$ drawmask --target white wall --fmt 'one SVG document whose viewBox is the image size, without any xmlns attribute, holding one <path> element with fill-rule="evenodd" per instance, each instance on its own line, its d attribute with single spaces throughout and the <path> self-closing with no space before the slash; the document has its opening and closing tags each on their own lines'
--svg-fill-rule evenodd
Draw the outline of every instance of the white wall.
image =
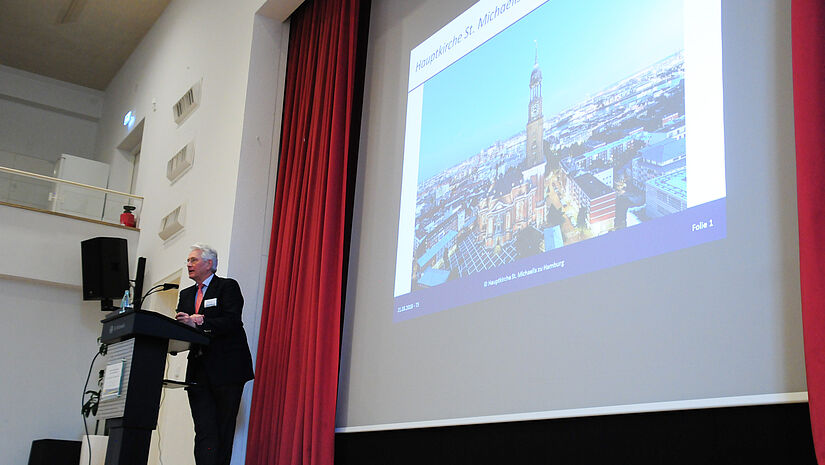
<svg viewBox="0 0 825 465">
<path fill-rule="evenodd" d="M 129 263 L 133 269 L 136 262 L 135 253 L 139 235 L 138 231 L 117 226 L 111 226 L 78 220 L 44 213 L 0 205 L 0 267 L 0 277 L 4 276 L 43 282 L 65 287 L 78 288 L 82 286 L 80 241 L 98 236 L 119 237 L 127 239 L 129 248 Z"/>
<path fill-rule="evenodd" d="M 273 204 L 288 26 L 254 14 L 265 0 L 174 0 L 107 88 L 103 102 L 95 102 L 80 88 L 40 79 L 15 70 L 0 69 L 0 106 L 0 126 L 4 125 L 5 109 L 27 102 L 37 111 L 58 107 L 57 114 L 82 120 L 80 125 L 54 138 L 64 146 L 89 123 L 94 123 L 93 144 L 55 151 L 87 155 L 112 165 L 109 188 L 128 192 L 131 183 L 133 156 L 119 148 L 131 129 L 122 125 L 123 116 L 131 110 L 144 125 L 135 193 L 145 196 L 140 222 L 140 238 L 130 236 L 130 264 L 134 275 L 135 256 L 147 257 L 146 285 L 180 276 L 182 286 L 190 284 L 182 271 L 189 244 L 198 241 L 211 243 L 220 253 L 218 273 L 238 278 L 246 300 L 244 320 L 254 358 L 256 346 Z M 79 414 L 81 387 L 72 379 L 85 376 L 100 332 L 98 303 L 82 303 L 79 287 L 79 238 L 91 223 L 77 228 L 68 219 L 33 217 L 19 224 L 20 215 L 44 215 L 0 206 L 0 310 L 13 315 L 23 307 L 53 310 L 16 315 L 1 333 L 20 348 L 36 334 L 49 341 L 48 353 L 61 353 L 59 360 L 39 353 L 34 359 L 21 349 L 0 357 L 0 369 L 31 381 L 24 396 L 17 392 L 20 383 L 3 383 L 0 406 L 3 410 L 0 449 L 11 463 L 25 463 L 31 440 L 39 438 L 79 439 L 82 427 Z M 164 394 L 157 433 L 150 454 L 150 463 L 192 464 L 192 423 L 184 392 L 171 391 Z M 202 105 L 179 128 L 173 121 L 171 107 L 193 83 L 202 79 Z M 173 185 L 165 178 L 166 163 L 182 146 L 195 140 L 195 162 L 193 168 Z M 184 231 L 164 242 L 156 235 L 162 217 L 184 202 L 187 208 Z M 245 389 L 232 463 L 243 464 L 252 383 Z M 24 141 L 0 147 L 1 151 L 52 153 L 30 141 L 39 134 L 34 130 Z M 184 377 L 185 359 L 169 357 L 168 378 Z M 50 245 L 58 230 L 69 244 L 63 252 Z M 46 123 L 54 116 L 36 112 L 29 117 L 32 125 Z M 168 298 L 148 300 L 149 309 L 169 308 Z M 40 408 L 42 398 L 52 398 L 47 407 L 62 406 L 56 417 L 51 410 Z M 71 223 L 50 226 L 41 223 L 62 219 Z M 14 261 L 4 264 L 5 257 L 15 255 Z M 43 316 L 51 318 L 47 324 L 38 323 Z M 117 234 L 89 233 L 88 237 Z M 64 379 L 55 385 L 54 376 Z M 72 92 L 56 92 L 64 87 Z"/>
<path fill-rule="evenodd" d="M 137 121 L 145 120 L 136 193 L 145 197 L 140 226 L 145 231 L 138 246 L 138 255 L 147 257 L 147 280 L 152 281 L 181 268 L 189 245 L 196 241 L 209 242 L 221 252 L 229 250 L 244 115 L 254 14 L 262 0 L 248 0 L 229 3 L 219 0 L 176 0 L 171 3 L 108 87 L 96 146 L 101 160 L 111 164 L 110 189 L 128 190 L 131 179 L 131 159 L 117 148 L 129 131 L 121 122 L 128 111 L 135 111 Z M 172 107 L 190 86 L 202 79 L 202 101 L 200 106 L 179 128 L 173 120 Z M 195 140 L 195 157 L 192 169 L 172 185 L 165 176 L 167 161 L 181 148 L 191 140 Z M 184 232 L 165 242 L 156 235 L 163 217 L 185 201 L 187 213 Z M 220 261 L 219 272 L 226 273 L 225 262 Z"/>
<path fill-rule="evenodd" d="M 5 318 L 0 333 L 7 349 L 0 353 L 0 368 L 5 382 L 0 383 L 0 409 L 4 412 L 0 419 L 0 446 L 4 463 L 26 463 L 32 440 L 44 438 L 79 440 L 84 431 L 80 413 L 83 385 L 90 363 L 96 352 L 102 314 L 98 303 L 82 301 L 80 262 L 80 241 L 97 236 L 125 237 L 130 243 L 130 263 L 134 264 L 139 232 L 5 206 L 0 206 L 0 313 Z M 0 160 L 2 165 L 51 176 L 54 163 L 62 152 L 95 159 L 94 147 L 103 103 L 103 92 L 0 66 Z M 28 182 L 17 179 L 18 185 Z M 89 386 L 95 387 L 96 377 Z"/>
<path fill-rule="evenodd" d="M 106 90 L 106 97 L 96 146 L 101 160 L 111 164 L 110 189 L 128 190 L 131 179 L 132 157 L 118 148 L 130 130 L 122 125 L 123 116 L 131 110 L 144 125 L 135 193 L 145 197 L 140 222 L 142 232 L 136 254 L 147 258 L 146 283 L 153 283 L 178 273 L 183 288 L 192 283 L 181 274 L 190 243 L 207 242 L 219 251 L 218 275 L 231 276 L 239 280 L 246 300 L 244 319 L 254 357 L 268 244 L 277 151 L 283 69 L 287 27 L 281 23 L 254 15 L 264 0 L 245 0 L 231 3 L 220 0 L 173 0 Z M 165 394 L 158 427 L 163 463 L 192 464 L 192 424 L 184 393 L 170 392 Z M 195 165 L 174 184 L 165 179 L 167 162 L 179 149 L 194 139 Z M 201 80 L 202 96 L 199 108 L 179 127 L 173 120 L 172 107 L 190 86 Z M 185 230 L 164 242 L 157 235 L 161 219 L 180 204 L 186 204 Z M 241 406 L 233 463 L 243 463 L 251 387 L 249 383 Z M 169 366 L 169 372 L 178 375 L 184 362 L 175 359 Z M 158 461 L 157 438 L 150 454 L 150 464 Z"/>
<path fill-rule="evenodd" d="M 0 327 L 0 335 L 6 349 L 0 353 L 0 368 L 3 374 L 3 381 L 0 385 L 0 432 L 0 447 L 3 464 L 27 464 L 32 440 L 45 438 L 79 440 L 83 432 L 81 410 L 85 379 L 91 362 L 98 349 L 96 339 L 100 334 L 100 320 L 103 315 L 97 302 L 83 302 L 80 289 L 52 285 L 0 277 L 0 311 L 5 321 Z M 97 367 L 93 374 L 89 389 L 96 387 Z M 90 431 L 95 428 L 92 420 L 89 424 Z"/>
<path fill-rule="evenodd" d="M 34 157 L 54 163 L 62 152 L 89 158 L 96 158 L 94 150 L 98 126 L 97 122 L 103 105 L 103 92 L 63 82 L 0 65 L 0 150 Z"/>
<path fill-rule="evenodd" d="M 0 449 L 3 463 L 26 464 L 32 440 L 50 438 L 76 440 L 84 433 L 80 412 L 84 381 L 97 348 L 96 340 L 101 330 L 100 320 L 103 316 L 98 302 L 82 301 L 80 262 L 80 241 L 97 236 L 125 237 L 130 245 L 129 261 L 134 264 L 138 232 L 114 226 L 109 226 L 0 205 L 0 314 L 5 322 L 0 327 L 0 336 L 4 343 L 4 350 L 0 352 L 0 372 L 4 378 L 0 385 Z M 90 386 L 95 387 L 96 367 Z"/>
</svg>

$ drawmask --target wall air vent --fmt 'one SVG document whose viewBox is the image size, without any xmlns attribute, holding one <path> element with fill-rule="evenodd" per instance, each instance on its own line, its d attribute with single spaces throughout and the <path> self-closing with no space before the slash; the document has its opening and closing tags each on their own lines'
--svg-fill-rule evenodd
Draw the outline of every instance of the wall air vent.
<svg viewBox="0 0 825 465">
<path fill-rule="evenodd" d="M 166 175 L 170 182 L 174 183 L 178 179 L 192 167 L 194 159 L 194 142 L 192 141 L 185 146 L 180 150 L 171 158 L 167 161 L 167 171 Z"/>
<path fill-rule="evenodd" d="M 158 234 L 161 239 L 165 241 L 180 231 L 184 229 L 185 217 L 185 203 L 177 207 L 170 213 L 161 220 L 160 229 Z"/>
<path fill-rule="evenodd" d="M 201 81 L 198 81 L 197 83 L 187 90 L 181 98 L 172 107 L 174 119 L 177 124 L 181 125 L 186 119 L 199 105 L 201 98 Z"/>
</svg>

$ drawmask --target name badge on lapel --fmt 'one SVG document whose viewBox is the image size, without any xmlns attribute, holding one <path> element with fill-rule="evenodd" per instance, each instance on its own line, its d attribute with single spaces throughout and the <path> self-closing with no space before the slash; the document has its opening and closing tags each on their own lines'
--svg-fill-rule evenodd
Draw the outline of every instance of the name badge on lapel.
<svg viewBox="0 0 825 465">
<path fill-rule="evenodd" d="M 217 298 L 212 298 L 204 301 L 204 306 L 205 308 L 218 306 L 217 305 Z"/>
</svg>

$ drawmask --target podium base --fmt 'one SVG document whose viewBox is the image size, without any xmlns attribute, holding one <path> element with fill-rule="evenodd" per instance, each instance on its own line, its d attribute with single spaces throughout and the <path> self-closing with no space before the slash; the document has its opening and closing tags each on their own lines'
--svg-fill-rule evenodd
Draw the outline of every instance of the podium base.
<svg viewBox="0 0 825 465">
<path fill-rule="evenodd" d="M 152 429 L 139 427 L 124 427 L 122 419 L 109 419 L 110 426 L 106 452 L 105 457 L 105 465 L 146 465 L 148 461 Z"/>
</svg>

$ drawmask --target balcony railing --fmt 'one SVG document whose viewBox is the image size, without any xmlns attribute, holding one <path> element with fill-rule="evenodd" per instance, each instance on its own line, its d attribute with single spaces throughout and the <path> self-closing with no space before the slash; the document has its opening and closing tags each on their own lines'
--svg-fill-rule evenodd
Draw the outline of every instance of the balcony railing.
<svg viewBox="0 0 825 465">
<path fill-rule="evenodd" d="M 137 227 L 142 209 L 143 197 L 117 191 L 0 166 L 0 202 L 11 205 L 42 211 L 55 213 L 113 224 L 122 224 Z M 122 217 L 122 213 L 130 209 L 136 224 L 131 225 L 128 216 Z"/>
</svg>

